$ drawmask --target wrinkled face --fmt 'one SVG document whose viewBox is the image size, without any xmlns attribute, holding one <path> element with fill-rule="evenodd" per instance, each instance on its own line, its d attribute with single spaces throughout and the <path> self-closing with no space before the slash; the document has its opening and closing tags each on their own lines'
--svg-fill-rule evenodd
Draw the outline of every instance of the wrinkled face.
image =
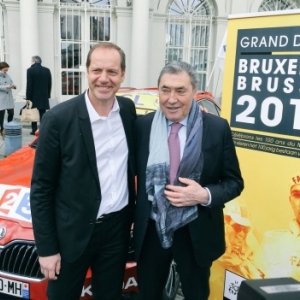
<svg viewBox="0 0 300 300">
<path fill-rule="evenodd" d="M 300 184 L 295 184 L 297 185 L 293 185 L 290 190 L 290 197 L 289 197 L 292 208 L 294 212 L 295 217 L 298 223 L 300 224 Z"/>
<path fill-rule="evenodd" d="M 162 76 L 158 87 L 159 93 L 159 99 L 160 107 L 167 119 L 173 122 L 179 122 L 186 118 L 189 113 L 191 108 L 192 102 L 198 90 L 193 88 L 189 75 L 184 71 L 177 74 L 173 74 L 167 73 Z"/>
<path fill-rule="evenodd" d="M 241 247 L 245 244 L 246 238 L 250 229 L 250 227 L 241 225 L 232 221 L 227 225 L 226 230 L 226 235 L 231 245 L 237 247 Z"/>
<path fill-rule="evenodd" d="M 124 80 L 125 74 L 121 69 L 121 59 L 120 55 L 118 51 L 114 49 L 108 49 L 98 48 L 93 51 L 91 55 L 91 59 L 89 68 L 87 70 L 87 75 L 89 90 L 89 97 L 91 101 L 109 102 L 114 100 L 115 94 L 119 89 L 121 84 Z"/>
</svg>

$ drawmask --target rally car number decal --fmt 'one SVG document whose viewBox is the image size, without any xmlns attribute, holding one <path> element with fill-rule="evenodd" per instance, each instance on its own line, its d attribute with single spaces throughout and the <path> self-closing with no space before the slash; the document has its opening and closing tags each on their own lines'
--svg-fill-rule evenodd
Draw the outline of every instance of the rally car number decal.
<svg viewBox="0 0 300 300">
<path fill-rule="evenodd" d="M 0 216 L 3 216 L 24 221 L 31 222 L 30 198 L 30 189 L 28 188 L 17 186 L 13 186 L 0 184 Z"/>
</svg>

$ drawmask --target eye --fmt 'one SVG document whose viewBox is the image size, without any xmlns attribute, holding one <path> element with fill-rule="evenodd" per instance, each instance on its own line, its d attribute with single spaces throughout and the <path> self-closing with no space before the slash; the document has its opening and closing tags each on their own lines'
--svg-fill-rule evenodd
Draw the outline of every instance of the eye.
<svg viewBox="0 0 300 300">
<path fill-rule="evenodd" d="M 117 75 L 120 73 L 116 70 L 109 70 L 108 73 L 112 75 Z"/>
<path fill-rule="evenodd" d="M 180 95 L 184 94 L 186 91 L 185 89 L 180 89 L 176 91 L 178 92 L 177 93 Z"/>
<path fill-rule="evenodd" d="M 170 90 L 167 88 L 162 88 L 161 91 L 163 93 L 169 93 Z"/>
</svg>

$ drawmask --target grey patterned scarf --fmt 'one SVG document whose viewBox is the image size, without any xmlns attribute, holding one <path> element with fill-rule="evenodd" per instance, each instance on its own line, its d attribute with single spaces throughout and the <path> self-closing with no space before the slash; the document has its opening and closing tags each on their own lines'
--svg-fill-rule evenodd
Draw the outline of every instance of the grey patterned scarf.
<svg viewBox="0 0 300 300">
<path fill-rule="evenodd" d="M 178 228 L 182 227 L 197 218 L 198 215 L 197 206 L 177 207 L 171 205 L 164 195 L 165 185 L 169 183 L 169 153 L 167 139 L 167 120 L 162 112 L 159 108 L 155 114 L 152 124 L 150 136 L 149 155 L 146 172 L 146 190 L 149 201 L 152 201 L 152 216 L 156 224 L 156 228 L 163 248 L 167 249 L 172 246 L 174 233 Z M 183 185 L 178 181 L 178 177 L 188 178 L 199 182 L 203 166 L 202 143 L 203 128 L 202 121 L 202 114 L 197 103 L 194 100 L 188 117 L 187 126 L 187 137 L 183 154 L 179 167 L 177 176 L 173 185 Z"/>
</svg>

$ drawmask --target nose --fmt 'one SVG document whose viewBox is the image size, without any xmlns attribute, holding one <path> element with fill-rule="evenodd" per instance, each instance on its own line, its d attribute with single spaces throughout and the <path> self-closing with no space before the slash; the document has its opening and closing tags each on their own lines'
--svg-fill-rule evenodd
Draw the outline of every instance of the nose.
<svg viewBox="0 0 300 300">
<path fill-rule="evenodd" d="M 102 81 L 107 81 L 108 79 L 107 72 L 104 71 L 100 73 L 98 77 L 99 80 Z"/>
<path fill-rule="evenodd" d="M 172 103 L 176 103 L 177 102 L 177 98 L 176 93 L 175 91 L 170 91 L 169 98 L 168 97 L 168 102 Z"/>
</svg>

